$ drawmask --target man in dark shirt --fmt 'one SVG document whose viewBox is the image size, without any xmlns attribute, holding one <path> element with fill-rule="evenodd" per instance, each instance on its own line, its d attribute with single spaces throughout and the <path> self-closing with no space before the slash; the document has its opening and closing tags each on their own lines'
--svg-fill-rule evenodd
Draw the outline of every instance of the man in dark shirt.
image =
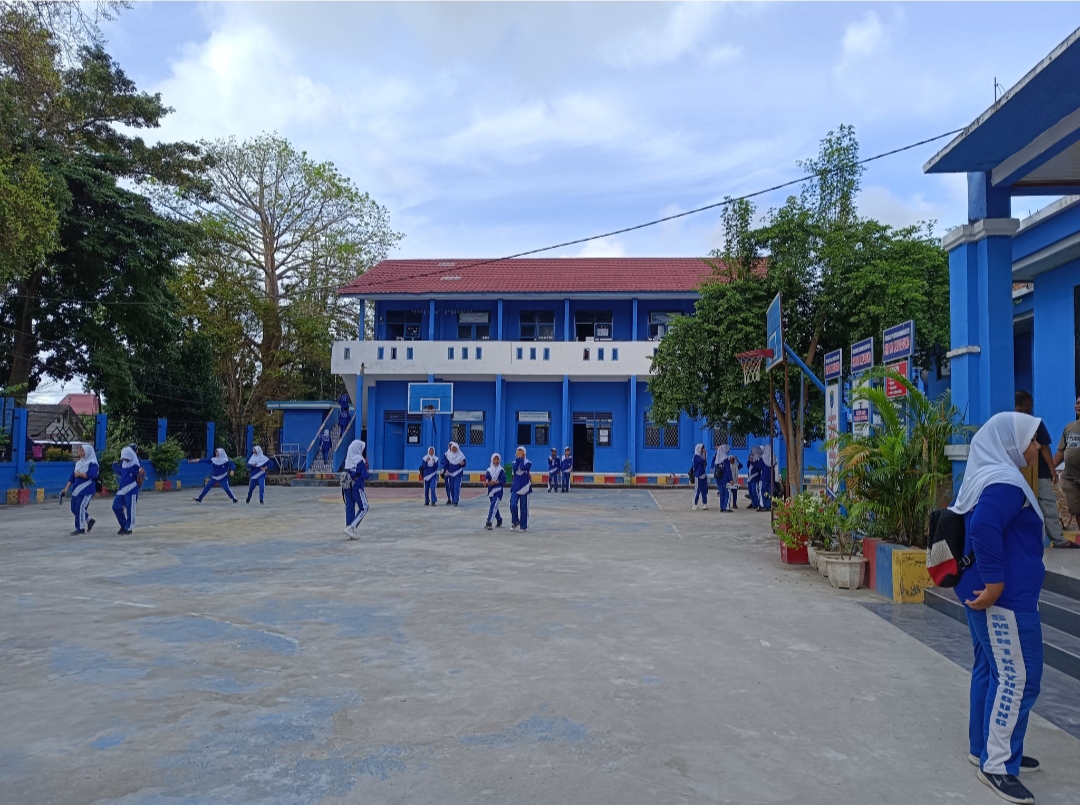
<svg viewBox="0 0 1080 805">
<path fill-rule="evenodd" d="M 1063 532 L 1054 486 L 1059 481 L 1050 449 L 1052 442 L 1050 434 L 1044 423 L 1040 422 L 1036 436 L 1039 445 L 1038 464 L 1038 483 L 1036 492 L 1043 514 L 1045 532 L 1053 548 L 1072 549 L 1080 548 L 1080 546 L 1065 539 Z M 1031 415 L 1033 411 L 1033 396 L 1025 390 L 1017 390 L 1015 394 L 1015 411 Z"/>
</svg>

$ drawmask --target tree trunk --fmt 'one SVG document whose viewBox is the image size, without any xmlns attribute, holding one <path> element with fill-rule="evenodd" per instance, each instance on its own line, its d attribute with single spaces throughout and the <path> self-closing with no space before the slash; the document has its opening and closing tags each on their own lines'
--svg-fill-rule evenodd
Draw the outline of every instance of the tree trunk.
<svg viewBox="0 0 1080 805">
<path fill-rule="evenodd" d="M 34 312 L 37 308 L 36 295 L 43 277 L 44 269 L 38 269 L 19 283 L 18 290 L 20 302 L 17 307 L 11 369 L 7 385 L 22 388 L 13 395 L 19 404 L 25 405 L 35 358 L 38 352 L 38 342 L 34 332 Z"/>
</svg>

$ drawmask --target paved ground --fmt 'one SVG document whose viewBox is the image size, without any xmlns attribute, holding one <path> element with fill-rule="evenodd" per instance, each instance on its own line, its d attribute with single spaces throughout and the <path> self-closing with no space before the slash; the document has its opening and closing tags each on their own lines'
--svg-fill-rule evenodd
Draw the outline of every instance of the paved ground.
<svg viewBox="0 0 1080 805">
<path fill-rule="evenodd" d="M 342 508 L 331 489 L 272 489 L 265 507 L 228 504 L 218 492 L 198 507 L 183 494 L 145 494 L 135 537 L 117 537 L 106 502 L 94 501 L 98 525 L 91 537 L 71 538 L 66 506 L 0 509 L 0 802 L 23 803 L 122 803 L 128 805 L 366 803 L 829 803 L 997 802 L 966 761 L 966 673 L 860 605 L 871 593 L 838 594 L 810 572 L 780 566 L 765 514 L 690 512 L 687 492 L 620 490 L 535 495 L 530 534 L 482 530 L 484 500 L 433 510 L 376 489 L 362 542 L 344 542 Z M 1026 746 L 1045 766 L 1028 781 L 1042 803 L 1078 802 L 1080 742 L 1036 716 Z"/>
</svg>

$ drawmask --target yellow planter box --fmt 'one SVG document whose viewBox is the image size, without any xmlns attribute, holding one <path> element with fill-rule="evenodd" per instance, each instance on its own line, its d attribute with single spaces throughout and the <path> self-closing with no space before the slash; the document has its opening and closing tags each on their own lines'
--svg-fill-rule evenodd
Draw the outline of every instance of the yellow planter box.
<svg viewBox="0 0 1080 805">
<path fill-rule="evenodd" d="M 163 491 L 164 486 L 163 481 L 158 480 L 154 482 L 154 490 L 158 492 Z"/>
<path fill-rule="evenodd" d="M 892 573 L 893 601 L 903 603 L 923 603 L 923 590 L 935 586 L 926 569 L 926 550 L 897 550 L 892 553 Z"/>
<path fill-rule="evenodd" d="M 35 501 L 38 503 L 45 503 L 45 492 L 44 488 L 37 488 L 35 491 Z"/>
<path fill-rule="evenodd" d="M 18 505 L 18 489 L 8 489 L 6 495 L 6 501 L 8 505 Z"/>
</svg>

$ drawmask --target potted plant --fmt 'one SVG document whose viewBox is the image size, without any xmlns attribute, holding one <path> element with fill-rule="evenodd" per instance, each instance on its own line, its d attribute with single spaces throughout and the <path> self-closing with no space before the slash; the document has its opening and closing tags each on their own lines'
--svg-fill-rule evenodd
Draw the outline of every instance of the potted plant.
<svg viewBox="0 0 1080 805">
<path fill-rule="evenodd" d="M 862 585 L 865 574 L 866 558 L 858 554 L 860 546 L 858 536 L 866 522 L 867 504 L 863 502 L 855 502 L 846 496 L 837 502 L 840 515 L 836 535 L 839 548 L 839 555 L 826 560 L 828 579 L 835 589 L 857 589 Z"/>
<path fill-rule="evenodd" d="M 178 472 L 180 463 L 185 457 L 184 451 L 181 445 L 174 439 L 170 438 L 165 441 L 150 448 L 147 453 L 160 479 L 155 482 L 155 491 L 172 491 L 174 482 L 168 480 L 169 476 L 174 475 Z M 180 488 L 179 482 L 176 482 L 176 489 Z"/>
<path fill-rule="evenodd" d="M 775 532 L 780 539 L 781 560 L 786 564 L 808 564 L 807 545 L 812 535 L 812 509 L 814 502 L 807 492 L 775 504 Z"/>
<path fill-rule="evenodd" d="M 30 503 L 31 489 L 34 485 L 34 475 L 35 465 L 32 461 L 28 466 L 26 472 L 18 474 L 17 478 L 19 485 L 17 492 L 17 503 L 21 505 Z"/>
</svg>

